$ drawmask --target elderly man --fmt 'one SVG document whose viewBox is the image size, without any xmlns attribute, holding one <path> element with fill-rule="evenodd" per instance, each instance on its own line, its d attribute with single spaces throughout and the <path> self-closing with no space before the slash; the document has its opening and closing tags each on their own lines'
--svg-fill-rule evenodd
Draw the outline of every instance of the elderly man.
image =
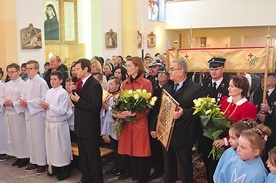
<svg viewBox="0 0 276 183">
<path fill-rule="evenodd" d="M 167 82 L 171 82 L 169 73 L 167 72 L 166 71 L 164 66 L 161 66 L 158 71 L 158 84 L 159 85 L 155 86 L 154 91 L 155 91 L 154 96 L 157 96 L 157 100 L 155 105 L 151 111 L 150 110 L 150 114 L 148 118 L 150 134 L 150 138 L 152 157 L 151 155 L 152 161 L 152 166 L 154 170 L 152 174 L 150 176 L 151 179 L 156 179 L 161 175 L 163 175 L 164 171 L 164 160 L 163 156 L 162 147 L 160 143 L 157 139 L 156 132 L 157 119 L 156 116 L 158 116 L 160 110 L 161 102 L 161 96 L 163 88 L 163 87 Z"/>
<path fill-rule="evenodd" d="M 263 123 L 270 128 L 272 132 L 267 141 L 266 142 L 266 149 L 265 147 L 266 153 L 263 154 L 266 156 L 268 151 L 273 148 L 276 144 L 276 113 L 275 109 L 276 105 L 276 92 L 275 88 L 276 84 L 276 73 L 269 73 L 267 79 L 266 85 L 267 89 L 267 99 L 265 103 L 263 103 L 263 88 L 256 91 L 251 95 L 251 102 L 255 104 L 257 106 L 259 113 L 258 111 L 257 118 L 257 122 Z M 261 83 L 262 87 L 264 84 L 264 78 L 262 78 Z M 267 156 L 265 159 L 266 160 Z"/>
<path fill-rule="evenodd" d="M 195 123 L 193 113 L 194 109 L 192 108 L 194 105 L 193 100 L 198 98 L 202 96 L 202 89 L 200 85 L 191 81 L 192 80 L 187 79 L 187 63 L 182 60 L 176 60 L 171 63 L 169 70 L 170 78 L 173 82 L 172 84 L 168 83 L 164 84 L 164 89 L 179 103 L 179 107 L 177 111 L 174 112 L 173 117 L 175 121 L 173 132 L 171 138 L 168 151 L 164 151 L 165 177 L 165 183 L 174 183 L 177 178 L 177 163 L 179 166 L 181 179 L 183 183 L 189 183 L 193 182 L 192 152 L 192 147 L 195 141 Z"/>
<path fill-rule="evenodd" d="M 68 77 L 68 73 L 64 68 L 61 63 L 61 60 L 59 56 L 55 55 L 50 58 L 50 67 L 46 73 L 45 72 L 44 78 L 47 83 L 49 88 L 51 88 L 50 79 L 50 75 L 53 71 L 60 70 L 62 73 L 64 78 L 63 79 L 62 85 L 65 90 L 65 81 Z"/>
</svg>

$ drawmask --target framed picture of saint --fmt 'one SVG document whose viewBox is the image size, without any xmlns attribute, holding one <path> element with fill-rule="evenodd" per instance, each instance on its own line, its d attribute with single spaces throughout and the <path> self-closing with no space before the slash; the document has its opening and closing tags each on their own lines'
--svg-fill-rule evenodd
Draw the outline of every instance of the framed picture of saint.
<svg viewBox="0 0 276 183">
<path fill-rule="evenodd" d="M 60 32 L 59 13 L 59 1 L 57 0 L 44 0 L 45 22 L 44 20 L 44 32 L 45 40 L 48 41 L 59 41 L 60 39 Z"/>
<path fill-rule="evenodd" d="M 147 46 L 150 48 L 156 47 L 156 36 L 153 32 L 152 30 L 151 33 L 147 35 Z"/>
<path fill-rule="evenodd" d="M 105 42 L 106 48 L 117 48 L 117 34 L 118 33 L 114 32 L 111 28 L 110 31 L 105 33 Z"/>
<path fill-rule="evenodd" d="M 154 20 L 158 21 L 159 19 L 159 0 L 148 0 L 148 20 Z"/>
</svg>

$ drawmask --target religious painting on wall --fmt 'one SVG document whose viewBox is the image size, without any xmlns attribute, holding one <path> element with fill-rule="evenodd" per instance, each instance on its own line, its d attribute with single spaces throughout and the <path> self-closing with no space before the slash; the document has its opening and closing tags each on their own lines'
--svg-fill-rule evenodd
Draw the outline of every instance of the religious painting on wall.
<svg viewBox="0 0 276 183">
<path fill-rule="evenodd" d="M 179 103 L 173 99 L 169 93 L 165 90 L 163 90 L 162 93 L 160 111 L 158 117 L 156 129 L 157 137 L 160 142 L 167 152 L 168 150 L 174 126 L 175 120 L 173 119 L 173 115 L 174 111 L 176 111 L 179 105 Z"/>
<path fill-rule="evenodd" d="M 138 48 L 142 48 L 142 43 L 143 45 L 142 40 L 142 33 L 138 30 L 137 29 L 136 38 L 137 46 Z"/>
<path fill-rule="evenodd" d="M 34 27 L 33 24 L 29 24 L 29 26 L 20 30 L 21 38 L 21 43 L 22 49 L 37 49 L 42 48 L 41 33 L 41 29 L 37 28 Z"/>
<path fill-rule="evenodd" d="M 159 0 L 148 0 L 148 20 L 154 20 L 158 21 L 159 19 Z"/>
<path fill-rule="evenodd" d="M 105 33 L 105 42 L 106 48 L 117 48 L 117 34 L 118 33 L 114 32 L 111 28 L 110 31 Z"/>
<path fill-rule="evenodd" d="M 59 1 L 57 0 L 44 0 L 44 13 L 45 11 L 44 32 L 45 40 L 58 41 L 60 40 L 60 36 L 59 11 Z"/>
<path fill-rule="evenodd" d="M 156 36 L 153 32 L 152 30 L 151 33 L 147 35 L 147 46 L 150 48 L 156 47 Z"/>
</svg>

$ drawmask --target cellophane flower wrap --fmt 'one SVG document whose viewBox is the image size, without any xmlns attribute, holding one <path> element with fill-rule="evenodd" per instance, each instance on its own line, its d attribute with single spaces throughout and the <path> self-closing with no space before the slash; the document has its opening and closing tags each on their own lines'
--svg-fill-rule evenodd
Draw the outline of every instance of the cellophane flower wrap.
<svg viewBox="0 0 276 183">
<path fill-rule="evenodd" d="M 227 130 L 230 125 L 230 121 L 228 121 L 228 119 L 223 116 L 223 112 L 220 109 L 220 105 L 218 105 L 218 102 L 216 102 L 215 98 L 205 97 L 203 98 L 199 98 L 194 100 L 194 107 L 192 107 L 196 110 L 194 111 L 193 115 L 199 115 L 200 121 L 204 131 L 203 135 L 208 138 L 212 139 L 213 141 L 218 139 L 220 134 Z M 225 150 L 225 148 L 224 147 L 218 148 L 217 147 L 213 145 L 212 149 L 208 157 L 212 156 L 213 160 L 218 160 L 221 156 Z"/>
<path fill-rule="evenodd" d="M 145 89 L 138 89 L 136 90 L 122 90 L 120 95 L 121 96 L 116 99 L 114 104 L 112 107 L 112 113 L 116 114 L 121 111 L 129 111 L 132 113 L 142 113 L 146 111 L 147 109 L 151 109 L 155 104 L 157 97 L 152 97 L 151 93 L 146 91 Z M 118 134 L 120 134 L 123 132 L 124 126 L 126 122 L 137 122 L 135 118 L 131 116 L 128 117 L 124 119 L 119 118 L 115 120 L 115 122 L 113 126 L 113 130 Z"/>
</svg>

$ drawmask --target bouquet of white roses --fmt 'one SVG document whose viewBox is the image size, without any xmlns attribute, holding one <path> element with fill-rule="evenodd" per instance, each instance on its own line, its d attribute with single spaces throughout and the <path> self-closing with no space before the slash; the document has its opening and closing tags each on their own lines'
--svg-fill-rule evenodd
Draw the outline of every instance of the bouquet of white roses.
<svg viewBox="0 0 276 183">
<path fill-rule="evenodd" d="M 134 91 L 132 90 L 123 90 L 120 95 L 120 97 L 116 99 L 114 104 L 112 107 L 112 113 L 116 114 L 120 111 L 129 111 L 132 113 L 142 113 L 146 111 L 147 109 L 151 109 L 155 104 L 157 97 L 151 97 L 151 93 L 147 92 L 145 89 L 141 90 L 142 89 L 138 89 Z M 135 122 L 137 121 L 133 117 L 130 116 L 124 119 L 117 118 L 113 126 L 113 130 L 118 134 L 121 134 L 123 130 L 125 122 Z"/>
<path fill-rule="evenodd" d="M 214 98 L 206 97 L 202 98 L 198 98 L 193 101 L 195 105 L 193 108 L 195 109 L 194 113 L 192 114 L 197 114 L 199 115 L 201 124 L 203 128 L 204 133 L 203 134 L 204 136 L 213 140 L 217 140 L 220 134 L 224 132 L 229 126 L 228 120 L 223 116 L 223 112 L 221 112 L 220 107 Z M 218 160 L 221 156 L 224 151 L 225 151 L 224 147 L 220 148 L 217 148 L 217 147 L 213 145 L 212 149 L 208 157 L 212 155 L 213 159 L 214 159 Z"/>
</svg>

